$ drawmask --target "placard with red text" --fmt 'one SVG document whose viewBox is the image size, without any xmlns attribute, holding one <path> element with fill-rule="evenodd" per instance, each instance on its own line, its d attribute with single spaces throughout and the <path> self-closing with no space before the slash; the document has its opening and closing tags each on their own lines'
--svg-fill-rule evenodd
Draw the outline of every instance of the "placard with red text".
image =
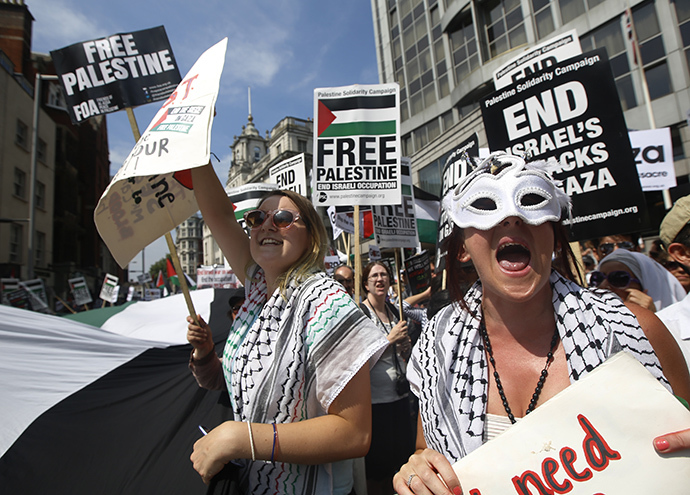
<svg viewBox="0 0 690 495">
<path fill-rule="evenodd" d="M 640 363 L 628 354 L 620 352 L 590 374 L 557 395 L 500 435 L 459 461 L 453 466 L 460 479 L 464 495 L 517 495 L 566 493 L 570 495 L 677 494 L 687 494 L 690 486 L 690 452 L 661 455 L 654 450 L 653 440 L 656 436 L 690 427 L 690 412 L 653 377 Z"/>
</svg>

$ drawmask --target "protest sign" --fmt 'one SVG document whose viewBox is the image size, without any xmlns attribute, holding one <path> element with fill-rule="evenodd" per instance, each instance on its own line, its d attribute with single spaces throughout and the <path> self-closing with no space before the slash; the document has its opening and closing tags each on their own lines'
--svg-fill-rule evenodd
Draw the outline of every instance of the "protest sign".
<svg viewBox="0 0 690 495">
<path fill-rule="evenodd" d="M 48 299 L 44 283 L 42 279 L 39 278 L 31 280 L 19 282 L 20 287 L 27 291 L 32 311 L 44 311 L 48 310 Z"/>
<path fill-rule="evenodd" d="M 74 303 L 79 306 L 91 303 L 92 301 L 92 297 L 86 281 L 84 277 L 78 277 L 67 280 L 74 299 Z"/>
<path fill-rule="evenodd" d="M 326 272 L 329 276 L 332 276 L 334 272 L 336 267 L 340 266 L 340 258 L 336 255 L 326 255 L 324 259 L 325 268 Z"/>
<path fill-rule="evenodd" d="M 625 352 L 621 352 L 523 418 L 503 433 L 460 460 L 453 466 L 460 480 L 463 492 L 472 495 L 516 495 L 564 493 L 571 495 L 655 493 L 679 495 L 687 493 L 690 476 L 690 456 L 687 452 L 660 456 L 653 447 L 653 439 L 657 436 L 690 427 L 690 412 L 649 373 L 637 360 Z"/>
<path fill-rule="evenodd" d="M 150 301 L 158 299 L 161 299 L 162 295 L 162 293 L 161 289 L 155 288 L 147 288 L 145 289 L 144 290 L 144 300 L 146 301 Z"/>
<path fill-rule="evenodd" d="M 410 173 L 410 158 L 404 157 L 401 161 L 401 181 L 402 191 L 400 203 L 389 205 L 373 205 L 372 209 L 375 238 L 378 248 L 416 248 L 419 244 L 415 214 L 415 204 Z"/>
<path fill-rule="evenodd" d="M 528 152 L 536 159 L 554 159 L 551 171 L 555 179 L 562 181 L 562 187 L 572 200 L 573 217 L 562 222 L 571 228 L 571 240 L 589 239 L 606 235 L 644 230 L 648 223 L 646 206 L 640 185 L 615 84 L 605 49 L 599 49 L 561 63 L 535 75 L 530 79 L 513 84 L 485 98 L 480 104 L 490 149 L 494 151 L 504 150 L 514 153 Z"/>
<path fill-rule="evenodd" d="M 382 258 L 381 252 L 380 248 L 376 245 L 374 244 L 370 244 L 369 247 L 369 262 L 374 261 L 381 260 Z"/>
<path fill-rule="evenodd" d="M 155 28 L 133 32 L 116 34 L 105 38 L 80 42 L 64 48 L 50 52 L 66 99 L 66 106 L 73 123 L 78 123 L 92 116 L 114 112 L 127 108 L 167 99 L 180 82 L 180 73 L 163 25 Z"/>
<path fill-rule="evenodd" d="M 120 266 L 125 267 L 141 249 L 170 231 L 197 211 L 198 207 L 192 189 L 190 168 L 208 165 L 210 156 L 210 138 L 214 112 L 227 44 L 227 38 L 205 51 L 158 112 L 101 197 L 94 213 L 94 219 L 99 233 Z"/>
<path fill-rule="evenodd" d="M 435 244 L 437 240 L 439 230 L 440 204 L 439 198 L 413 185 L 413 192 L 415 204 L 415 216 L 417 224 L 417 229 L 420 243 L 428 243 Z"/>
<path fill-rule="evenodd" d="M 498 68 L 493 74 L 494 83 L 497 90 L 505 87 L 520 80 L 525 79 L 536 73 L 556 65 L 557 63 L 582 54 L 581 47 L 577 31 L 573 29 L 530 48 L 511 59 Z"/>
<path fill-rule="evenodd" d="M 236 288 L 242 285 L 232 270 L 227 267 L 203 266 L 197 268 L 197 289 L 210 288 Z"/>
<path fill-rule="evenodd" d="M 308 195 L 307 190 L 307 184 L 305 167 L 306 165 L 304 152 L 296 156 L 283 161 L 270 168 L 269 173 L 269 182 L 276 184 L 279 189 L 285 189 L 294 191 L 306 197 Z"/>
<path fill-rule="evenodd" d="M 146 272 L 137 276 L 137 280 L 140 285 L 143 285 L 148 284 L 152 282 L 152 278 L 150 273 Z"/>
<path fill-rule="evenodd" d="M 380 205 L 400 203 L 401 187 L 400 183 L 399 88 L 397 83 L 374 85 L 359 85 L 331 88 L 319 88 L 314 90 L 314 108 L 315 122 L 314 126 L 313 201 L 316 206 L 340 205 Z"/>
<path fill-rule="evenodd" d="M 2 295 L 2 304 L 10 305 L 9 300 L 6 299 L 6 294 L 15 290 L 19 289 L 19 279 L 12 277 L 8 277 L 6 278 L 0 278 L 0 292 Z"/>
<path fill-rule="evenodd" d="M 404 261 L 405 269 L 407 276 L 407 281 L 412 294 L 418 294 L 425 291 L 431 284 L 431 260 L 428 252 L 424 250 L 424 252 L 409 258 Z"/>
<path fill-rule="evenodd" d="M 674 165 L 673 152 L 670 129 L 666 126 L 665 128 L 637 131 L 630 131 L 629 136 L 641 186 L 643 191 L 653 191 L 669 189 L 677 186 Z"/>
<path fill-rule="evenodd" d="M 470 172 L 472 171 L 474 164 L 467 159 L 477 158 L 479 151 L 479 139 L 477 133 L 475 133 L 448 153 L 447 153 L 442 161 L 444 165 L 441 178 L 441 200 Z M 445 241 L 452 232 L 454 223 L 442 207 L 439 218 L 436 259 L 436 268 L 441 271 L 444 267 L 444 258 L 446 254 Z"/>
<path fill-rule="evenodd" d="M 106 302 L 113 304 L 117 301 L 117 296 L 116 289 L 119 279 L 118 277 L 110 274 L 106 274 L 102 286 L 99 297 Z"/>
</svg>

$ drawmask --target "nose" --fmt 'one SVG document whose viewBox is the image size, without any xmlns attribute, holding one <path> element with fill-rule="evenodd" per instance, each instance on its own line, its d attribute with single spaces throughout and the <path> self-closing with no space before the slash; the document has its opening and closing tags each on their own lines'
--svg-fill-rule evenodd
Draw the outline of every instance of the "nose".
<svg viewBox="0 0 690 495">
<path fill-rule="evenodd" d="M 512 226 L 519 226 L 523 224 L 523 220 L 519 217 L 515 216 L 511 216 L 504 219 L 501 223 L 501 225 L 505 227 Z"/>
</svg>

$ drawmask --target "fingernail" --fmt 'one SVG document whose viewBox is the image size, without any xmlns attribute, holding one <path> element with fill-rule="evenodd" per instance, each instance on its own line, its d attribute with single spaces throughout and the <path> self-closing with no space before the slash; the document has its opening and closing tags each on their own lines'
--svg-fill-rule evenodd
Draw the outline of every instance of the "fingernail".
<svg viewBox="0 0 690 495">
<path fill-rule="evenodd" d="M 654 440 L 655 447 L 657 450 L 662 452 L 668 450 L 670 446 L 668 440 L 667 440 L 663 438 L 659 438 Z"/>
<path fill-rule="evenodd" d="M 461 487 L 457 486 L 453 488 L 453 491 L 454 495 L 462 495 L 462 491 Z"/>
</svg>

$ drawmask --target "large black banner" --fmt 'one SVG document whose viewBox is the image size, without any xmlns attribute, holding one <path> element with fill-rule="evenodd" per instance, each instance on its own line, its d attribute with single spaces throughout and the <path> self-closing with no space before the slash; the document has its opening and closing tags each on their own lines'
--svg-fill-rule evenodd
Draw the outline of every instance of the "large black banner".
<svg viewBox="0 0 690 495">
<path fill-rule="evenodd" d="M 72 122 L 77 123 L 95 115 L 104 114 L 156 101 L 167 99 L 181 81 L 181 77 L 164 26 L 134 32 L 116 34 L 105 38 L 80 42 L 51 53 L 66 99 Z"/>
<path fill-rule="evenodd" d="M 648 226 L 647 212 L 626 127 L 610 65 L 605 50 L 600 49 L 567 60 L 500 90 L 482 101 L 482 114 L 491 151 L 505 150 L 509 152 L 531 151 L 534 157 L 543 159 L 554 158 L 559 162 L 552 171 L 555 178 L 562 181 L 562 187 L 571 198 L 573 205 L 573 218 L 563 222 L 571 227 L 571 240 L 580 240 L 612 234 L 644 230 Z"/>
</svg>

